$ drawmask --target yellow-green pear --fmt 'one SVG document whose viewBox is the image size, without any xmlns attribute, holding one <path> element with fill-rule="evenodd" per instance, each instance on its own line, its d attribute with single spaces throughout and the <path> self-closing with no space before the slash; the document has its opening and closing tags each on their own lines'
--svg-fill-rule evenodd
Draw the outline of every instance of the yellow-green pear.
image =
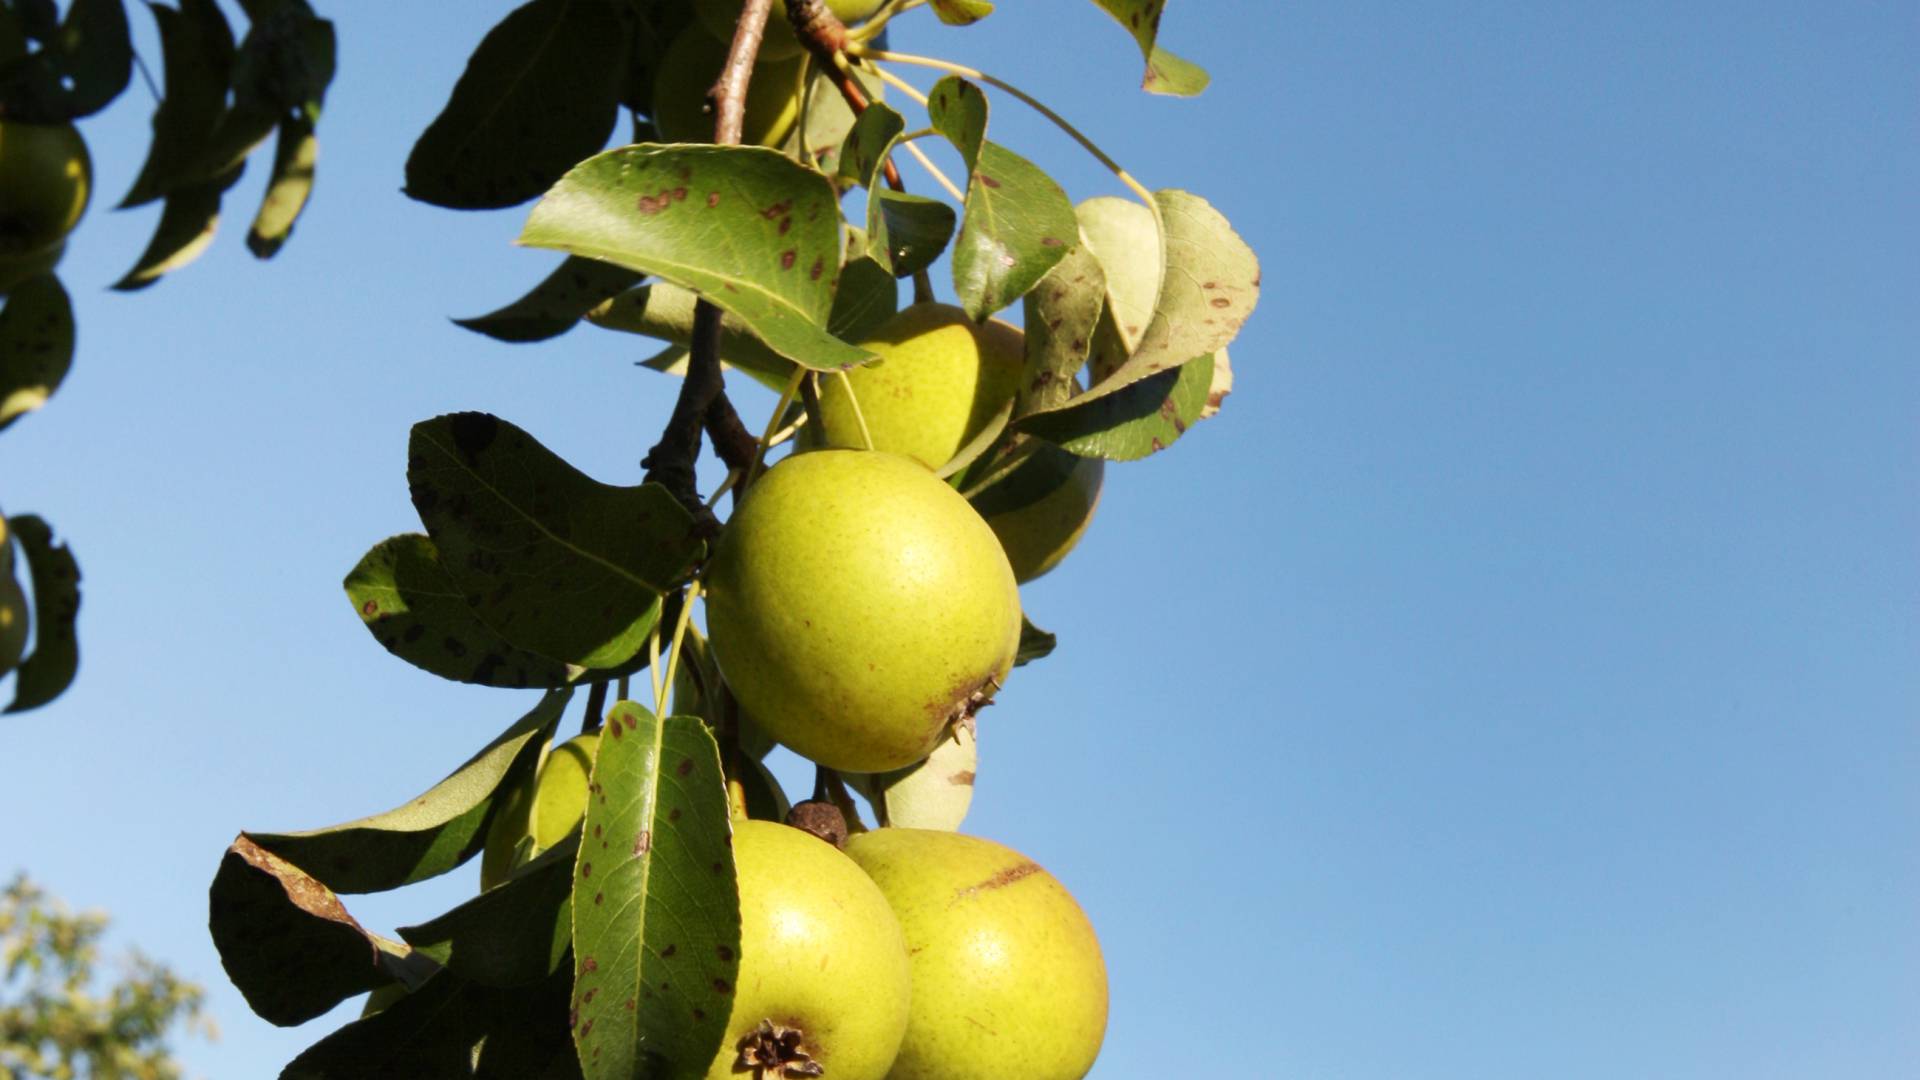
<svg viewBox="0 0 1920 1080">
<path fill-rule="evenodd" d="M 910 995 L 909 962 L 900 927 L 874 882 L 833 845 L 782 823 L 748 820 L 734 823 L 733 847 L 741 905 L 741 950 L 734 999 L 721 1049 L 705 1075 L 711 1080 L 818 1075 L 838 1080 L 884 1080 L 907 1026 Z"/>
<path fill-rule="evenodd" d="M 802 755 L 829 767 L 854 772 L 887 772 L 926 758 L 952 721 L 967 717 L 995 692 L 1012 665 L 1021 629 L 1019 594 L 1011 567 L 993 532 L 967 502 L 920 463 L 894 454 L 830 449 L 799 453 L 781 461 L 753 484 L 716 544 L 707 572 L 707 620 L 710 648 L 724 680 L 766 733 Z"/>
<path fill-rule="evenodd" d="M 84 140 L 72 124 L 35 124 L 12 120 L 0 120 L 0 253 L 18 255 L 43 252 L 66 236 L 82 217 L 91 195 L 91 162 Z"/>
<path fill-rule="evenodd" d="M 911 1020 L 888 1080 L 1077 1080 L 1091 1070 L 1104 1036 L 1108 1004 L 1107 976 L 1094 930 L 1075 900 L 1059 882 L 1027 857 L 992 841 L 950 832 L 885 827 L 849 837 L 846 853 L 866 871 L 887 898 L 905 934 L 913 971 Z"/>
<path fill-rule="evenodd" d="M 1077 545 L 1090 523 L 1099 502 L 1104 474 L 1104 462 L 1097 458 L 1081 458 L 1055 446 L 1044 445 L 1004 478 L 972 497 L 972 502 L 1002 542 L 1019 581 L 1023 584 L 1052 570 Z"/>
<path fill-rule="evenodd" d="M 481 884 L 483 891 L 504 882 L 519 867 L 566 838 L 582 822 L 588 799 L 588 782 L 599 743 L 599 733 L 589 731 L 551 750 L 542 762 L 532 783 L 509 793 L 491 823 L 482 855 Z"/>
<path fill-rule="evenodd" d="M 977 435 L 1016 394 L 1024 369 L 1024 335 L 1018 328 L 997 320 L 975 325 L 960 308 L 933 302 L 909 305 L 884 323 L 860 346 L 881 358 L 845 374 L 821 379 L 821 431 L 802 430 L 809 445 L 866 448 L 906 455 L 936 470 Z"/>
<path fill-rule="evenodd" d="M 652 119 L 662 142 L 711 142 L 716 118 L 706 110 L 706 95 L 725 64 L 727 47 L 696 27 L 689 27 L 674 40 L 660 61 L 655 78 Z M 787 134 L 798 115 L 803 61 L 799 56 L 784 60 L 764 60 L 756 65 L 748 88 L 741 143 L 751 145 L 777 145 Z"/>
</svg>

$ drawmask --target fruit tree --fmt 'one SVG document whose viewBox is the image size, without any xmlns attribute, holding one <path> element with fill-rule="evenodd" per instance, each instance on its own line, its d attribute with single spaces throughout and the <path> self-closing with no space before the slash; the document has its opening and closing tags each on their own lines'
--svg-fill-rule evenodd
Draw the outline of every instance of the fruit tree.
<svg viewBox="0 0 1920 1080">
<path fill-rule="evenodd" d="M 561 265 L 512 304 L 460 325 L 504 341 L 535 343 L 588 323 L 617 351 L 649 338 L 654 386 L 674 407 L 632 478 L 588 477 L 503 416 L 453 411 L 413 426 L 404 479 L 421 527 L 372 544 L 343 583 L 351 608 L 388 653 L 443 679 L 540 695 L 438 784 L 382 813 L 307 832 L 243 831 L 221 859 L 210 890 L 210 930 L 230 978 L 264 1020 L 297 1025 L 364 994 L 362 1016 L 314 1042 L 284 1077 L 1080 1078 L 1092 1070 L 1106 1028 L 1108 981 L 1094 929 L 1068 889 L 1029 854 L 961 832 L 994 703 L 1055 645 L 1022 609 L 1021 585 L 1059 571 L 1094 521 L 1107 467 L 1163 452 L 1219 409 L 1233 381 L 1227 351 L 1259 296 L 1256 257 L 1205 198 L 1177 188 L 1150 190 L 1008 72 L 988 72 L 916 51 L 993 14 L 988 0 L 529 0 L 487 32 L 403 166 L 408 196 L 449 210 L 527 207 L 521 243 L 561 254 Z M 121 286 L 142 287 L 191 261 L 248 153 L 277 130 L 273 181 L 247 240 L 264 257 L 284 242 L 312 184 L 317 126 L 333 65 L 333 29 L 302 0 L 244 0 L 250 30 L 239 41 L 213 0 L 155 4 L 166 79 L 149 159 L 125 201 L 166 200 L 156 238 Z M 74 339 L 55 265 L 93 180 L 73 120 L 109 103 L 127 81 L 121 0 L 0 0 L 0 271 L 11 294 L 0 325 L 0 425 L 56 390 Z M 37 517 L 14 525 L 33 596 L 0 572 L 0 663 L 38 705 L 73 676 L 77 570 Z M 1033 109 L 1109 170 L 1126 196 L 1071 197 L 1032 157 L 993 138 L 995 110 Z M 339 897 L 406 887 L 479 858 L 480 893 L 388 938 L 357 923 Z M 1206 73 L 1157 44 L 1164 0 L 1095 0 L 1135 42 L 1149 93 L 1198 95 Z M 777 743 L 814 763 L 813 789 L 795 803 L 760 759 Z M 778 395 L 768 415 L 741 417 L 728 393 L 729 376 Z"/>
</svg>

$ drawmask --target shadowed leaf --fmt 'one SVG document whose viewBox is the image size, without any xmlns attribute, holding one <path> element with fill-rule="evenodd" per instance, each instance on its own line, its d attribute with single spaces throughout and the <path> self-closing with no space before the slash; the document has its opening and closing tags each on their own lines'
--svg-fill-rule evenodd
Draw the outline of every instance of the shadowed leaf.
<svg viewBox="0 0 1920 1080">
<path fill-rule="evenodd" d="M 471 602 L 474 614 L 512 644 L 562 662 L 592 668 L 615 668 L 633 659 L 658 618 L 660 596 L 679 585 L 705 546 L 694 534 L 692 517 L 662 485 L 615 487 L 588 478 L 517 427 L 486 414 L 463 412 L 415 424 L 409 443 L 408 479 L 412 500 L 440 554 L 441 565 Z"/>
<path fill-rule="evenodd" d="M 338 893 L 360 893 L 389 890 L 449 871 L 476 853 L 484 842 L 485 826 L 496 802 L 532 773 L 572 691 L 558 690 L 546 693 L 536 707 L 449 776 L 418 797 L 393 810 L 329 828 L 293 833 L 248 832 L 248 839 L 298 865 Z"/>
<path fill-rule="evenodd" d="M 1106 277 L 1101 265 L 1084 243 L 1073 248 L 1024 299 L 1026 365 L 1016 404 L 1016 417 L 1065 402 L 1073 394 L 1075 377 L 1087 363 L 1106 300 Z"/>
<path fill-rule="evenodd" d="M 314 1018 L 349 997 L 396 981 L 417 987 L 438 966 L 403 945 L 366 932 L 329 889 L 295 865 L 262 848 L 243 834 L 227 849 L 209 893 L 209 929 L 228 976 L 256 1014 L 276 1025 L 289 1026 Z"/>
<path fill-rule="evenodd" d="M 191 263 L 210 245 L 217 230 L 222 196 L 239 178 L 243 167 L 237 164 L 228 172 L 212 180 L 177 189 L 167 196 L 154 236 L 136 264 L 113 288 L 122 291 L 135 291 L 148 287 L 164 275 Z"/>
<path fill-rule="evenodd" d="M 206 180 L 202 165 L 224 114 L 235 47 L 232 31 L 213 0 L 181 0 L 178 10 L 158 4 L 148 5 L 158 27 L 165 69 L 165 93 L 152 118 L 153 135 L 146 160 L 120 207 L 128 208 L 156 200 L 179 187 Z"/>
<path fill-rule="evenodd" d="M 1225 350 L 1196 359 L 1173 370 L 1162 371 L 1127 386 L 1116 393 L 1092 399 L 1075 398 L 1058 410 L 1033 414 L 1015 423 L 1019 430 L 1044 438 L 1079 456 L 1124 461 L 1140 459 L 1169 446 L 1206 415 L 1217 358 L 1224 358 Z"/>
<path fill-rule="evenodd" d="M 57 391 L 71 365 L 76 337 L 70 299 L 60 282 L 51 272 L 28 279 L 13 288 L 0 309 L 0 431 L 22 415 L 40 408 Z"/>
<path fill-rule="evenodd" d="M 1022 666 L 1049 655 L 1056 648 L 1057 640 L 1055 635 L 1040 629 L 1023 616 L 1021 633 L 1015 659 L 1015 666 Z"/>
<path fill-rule="evenodd" d="M 397 930 L 410 946 L 465 978 L 486 985 L 508 987 L 537 982 L 557 969 L 571 943 L 571 889 L 576 844 L 568 841 L 547 850 L 505 882 L 428 922 Z"/>
<path fill-rule="evenodd" d="M 394 655 L 443 678 L 482 685 L 515 688 L 553 688 L 565 686 L 579 670 L 513 646 L 474 616 L 466 599 L 440 565 L 438 553 L 429 537 L 405 533 L 377 544 L 347 576 L 344 585 L 347 596 L 373 636 Z"/>
<path fill-rule="evenodd" d="M 699 1075 L 718 1050 L 730 1012 L 740 947 L 739 905 L 733 869 L 727 801 L 716 744 L 704 723 L 694 717 L 659 718 L 631 701 L 613 707 L 602 734 L 574 879 L 574 1038 L 586 1075 L 596 1080 L 648 1075 Z M 672 1071 L 653 1072 L 646 1055 L 657 1054 Z"/>
<path fill-rule="evenodd" d="M 92 114 L 108 105 L 126 86 L 131 76 L 133 56 L 123 0 L 74 0 L 58 28 L 27 25 L 28 33 L 40 39 L 41 49 L 0 64 L 0 117 L 38 123 L 61 123 Z"/>
<path fill-rule="evenodd" d="M 52 528 L 37 515 L 21 515 L 8 518 L 5 523 L 29 568 L 34 601 L 32 651 L 14 668 L 14 699 L 4 712 L 16 713 L 39 707 L 58 697 L 71 684 L 79 662 L 76 623 L 80 602 L 80 570 L 67 544 L 54 545 Z"/>
<path fill-rule="evenodd" d="M 550 275 L 516 301 L 485 315 L 455 321 L 457 325 L 504 342 L 529 342 L 549 339 L 567 331 L 599 305 L 635 286 L 644 276 L 629 269 L 592 259 L 569 255 Z"/>
<path fill-rule="evenodd" d="M 406 165 L 406 193 L 415 199 L 454 209 L 489 209 L 515 205 L 542 193 L 578 161 L 603 148 L 612 130 L 626 77 L 631 36 L 625 5 L 606 0 L 530 0 L 491 29 L 470 58 L 445 107 L 416 142 Z"/>
</svg>

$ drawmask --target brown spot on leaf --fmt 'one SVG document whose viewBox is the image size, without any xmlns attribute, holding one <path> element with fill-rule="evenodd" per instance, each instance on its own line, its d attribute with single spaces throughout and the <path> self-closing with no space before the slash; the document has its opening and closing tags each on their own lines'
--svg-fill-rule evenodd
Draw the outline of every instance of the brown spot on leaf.
<svg viewBox="0 0 1920 1080">
<path fill-rule="evenodd" d="M 633 849 L 633 855 L 645 855 L 651 851 L 652 838 L 650 830 L 641 830 L 635 838 Z"/>
<path fill-rule="evenodd" d="M 797 261 L 797 252 L 793 249 L 788 249 L 781 254 L 780 259 L 780 265 L 782 270 L 791 270 Z"/>
<path fill-rule="evenodd" d="M 669 958 L 675 955 L 677 951 L 677 944 L 668 944 L 661 952 L 662 958 Z"/>
<path fill-rule="evenodd" d="M 989 175 L 982 173 L 976 173 L 977 179 L 986 187 L 992 189 L 997 189 L 1001 187 L 1001 182 Z"/>
<path fill-rule="evenodd" d="M 693 770 L 694 764 L 690 758 L 683 758 L 677 766 L 676 771 L 677 775 L 684 777 L 689 775 Z"/>
</svg>

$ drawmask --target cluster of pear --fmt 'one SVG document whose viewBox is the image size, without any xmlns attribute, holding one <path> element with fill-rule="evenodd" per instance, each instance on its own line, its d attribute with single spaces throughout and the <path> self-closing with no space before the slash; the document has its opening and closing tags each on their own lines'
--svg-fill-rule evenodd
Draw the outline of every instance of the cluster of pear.
<svg viewBox="0 0 1920 1080">
<path fill-rule="evenodd" d="M 0 295 L 23 281 L 52 269 L 64 253 L 66 237 L 81 219 L 91 195 L 91 164 L 86 144 L 72 124 L 36 124 L 13 120 L 0 120 Z"/>
<path fill-rule="evenodd" d="M 718 541 L 705 575 L 710 658 L 739 704 L 743 726 L 853 779 L 914 766 L 965 731 L 971 748 L 973 714 L 1000 686 L 1015 659 L 1022 623 L 1018 584 L 1051 569 L 1081 538 L 1099 497 L 1100 463 L 1039 454 L 970 502 L 936 472 L 1001 414 L 1019 391 L 1025 364 L 1022 331 L 1003 322 L 974 323 L 957 307 L 919 303 L 900 312 L 863 344 L 881 359 L 822 385 L 818 429 L 750 487 Z M 1099 944 L 1087 917 L 1061 883 L 1022 854 L 982 838 L 893 822 L 835 843 L 774 821 L 736 820 L 733 841 L 742 913 L 741 969 L 726 1038 L 707 1076 L 773 1078 L 821 1075 L 848 1080 L 1074 1080 L 1089 1072 L 1105 1034 L 1108 990 Z M 588 733 L 551 752 L 530 791 L 497 816 L 482 866 L 488 885 L 580 826 L 597 736 Z M 675 711 L 699 698 L 677 684 Z"/>
<path fill-rule="evenodd" d="M 712 138 L 714 122 L 704 95 L 715 74 L 723 68 L 744 0 L 695 0 L 696 22 L 675 38 L 657 64 L 654 77 L 653 122 L 662 142 L 705 142 Z M 792 130 L 801 108 L 806 62 L 805 50 L 786 16 L 783 0 L 775 0 L 748 90 L 741 142 L 751 145 L 779 146 Z M 856 25 L 872 16 L 883 6 L 884 0 L 827 0 L 826 6 L 846 25 Z"/>
</svg>

